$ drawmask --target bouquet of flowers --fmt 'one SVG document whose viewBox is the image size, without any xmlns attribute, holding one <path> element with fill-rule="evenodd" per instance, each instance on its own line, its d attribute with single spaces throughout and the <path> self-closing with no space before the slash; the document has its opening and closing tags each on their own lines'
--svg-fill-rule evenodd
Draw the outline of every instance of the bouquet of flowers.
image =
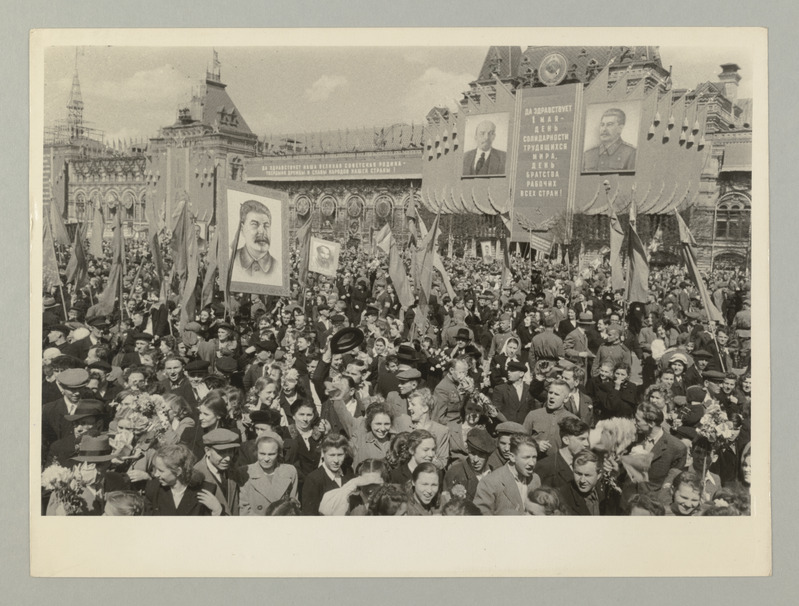
<svg viewBox="0 0 799 606">
<path fill-rule="evenodd" d="M 63 467 L 56 463 L 50 466 L 43 471 L 41 480 L 42 486 L 45 490 L 51 491 L 62 507 L 67 515 L 74 515 L 87 511 L 87 505 L 82 493 L 87 485 L 81 476 L 73 470 Z"/>
<path fill-rule="evenodd" d="M 171 427 L 166 404 L 163 398 L 159 395 L 150 394 L 143 392 L 128 394 L 116 407 L 116 418 L 120 420 L 126 419 L 131 429 L 138 433 L 146 433 L 161 434 Z"/>
<path fill-rule="evenodd" d="M 714 451 L 718 453 L 723 450 L 733 442 L 737 436 L 736 430 L 724 411 L 719 404 L 715 402 L 708 407 L 697 428 L 698 434 L 706 438 L 711 444 Z"/>
</svg>

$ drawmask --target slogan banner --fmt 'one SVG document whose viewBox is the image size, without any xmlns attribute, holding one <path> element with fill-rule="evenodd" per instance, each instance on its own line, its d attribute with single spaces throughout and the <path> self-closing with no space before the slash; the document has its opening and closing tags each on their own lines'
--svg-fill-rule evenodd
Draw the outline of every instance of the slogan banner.
<svg viewBox="0 0 799 606">
<path fill-rule="evenodd" d="M 309 263 L 308 269 L 313 272 L 319 273 L 329 277 L 336 277 L 339 264 L 339 257 L 341 249 L 341 244 L 334 242 L 325 240 L 312 236 L 310 240 Z"/>
<path fill-rule="evenodd" d="M 575 136 L 579 131 L 580 104 L 582 97 L 582 84 L 522 89 L 517 102 L 517 131 L 515 163 L 513 180 L 512 239 L 516 241 L 528 241 L 530 232 L 545 232 L 554 226 L 560 213 L 573 211 L 574 201 L 574 188 L 580 152 Z"/>
<path fill-rule="evenodd" d="M 352 179 L 421 178 L 422 166 L 421 155 L 416 151 L 412 156 L 401 153 L 359 154 L 346 155 L 342 154 L 325 157 L 301 156 L 254 158 L 247 161 L 245 171 L 248 181 L 307 181 Z"/>
</svg>

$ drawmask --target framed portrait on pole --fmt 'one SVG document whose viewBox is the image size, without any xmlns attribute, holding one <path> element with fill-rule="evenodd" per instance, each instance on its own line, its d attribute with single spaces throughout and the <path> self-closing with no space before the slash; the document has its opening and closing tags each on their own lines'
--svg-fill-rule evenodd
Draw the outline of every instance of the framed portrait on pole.
<svg viewBox="0 0 799 606">
<path fill-rule="evenodd" d="M 220 276 L 222 280 L 229 280 L 231 293 L 238 292 L 284 296 L 290 294 L 289 216 L 288 197 L 284 192 L 240 182 L 224 180 L 218 183 L 217 216 L 220 232 L 220 268 L 224 268 L 224 275 Z"/>
</svg>

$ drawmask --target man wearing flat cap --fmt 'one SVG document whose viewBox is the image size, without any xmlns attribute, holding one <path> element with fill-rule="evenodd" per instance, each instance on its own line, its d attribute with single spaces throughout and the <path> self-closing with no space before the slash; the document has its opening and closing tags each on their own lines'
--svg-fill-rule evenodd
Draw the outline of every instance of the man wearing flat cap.
<svg viewBox="0 0 799 606">
<path fill-rule="evenodd" d="M 500 422 L 510 421 L 518 423 L 522 423 L 529 412 L 537 406 L 524 381 L 524 376 L 527 371 L 527 366 L 522 362 L 511 360 L 507 365 L 507 382 L 497 386 L 494 390 L 492 402 L 498 413 L 497 417 Z"/>
<path fill-rule="evenodd" d="M 66 415 L 74 415 L 81 397 L 85 394 L 90 395 L 85 390 L 89 380 L 89 373 L 84 368 L 74 368 L 62 371 L 56 377 L 57 384 L 62 393 L 62 397 L 52 402 L 45 404 L 42 409 L 42 430 L 44 453 L 49 448 L 50 444 L 72 433 L 73 428 L 71 421 L 66 420 Z"/>
<path fill-rule="evenodd" d="M 392 412 L 395 417 L 408 414 L 408 397 L 420 384 L 422 376 L 419 370 L 409 367 L 398 371 L 395 376 L 397 380 L 397 389 L 388 393 L 386 397 L 385 404 Z"/>
<path fill-rule="evenodd" d="M 190 381 L 186 373 L 185 364 L 182 358 L 175 354 L 168 354 L 164 359 L 164 379 L 160 381 L 161 386 L 165 389 L 165 393 L 169 393 L 178 395 L 184 398 L 194 412 L 196 411 L 198 403 Z"/>
<path fill-rule="evenodd" d="M 222 505 L 224 515 L 239 515 L 239 493 L 242 482 L 241 474 L 234 466 L 234 460 L 241 442 L 239 434 L 230 430 L 222 428 L 217 428 L 203 435 L 203 443 L 205 455 L 193 468 L 203 474 L 206 481 L 214 485 L 216 489 L 213 494 Z"/>
<path fill-rule="evenodd" d="M 120 362 L 120 366 L 124 369 L 133 366 L 144 366 L 144 362 L 142 357 L 148 350 L 153 339 L 153 335 L 143 332 L 138 332 L 133 336 L 134 350 L 125 354 Z"/>
<path fill-rule="evenodd" d="M 465 493 L 465 499 L 473 501 L 479 481 L 491 471 L 487 461 L 496 448 L 496 443 L 486 430 L 480 427 L 475 427 L 469 431 L 466 440 L 468 453 L 467 457 L 453 463 L 445 475 L 443 490 L 448 491 L 452 494 L 454 488 L 460 485 Z"/>
<path fill-rule="evenodd" d="M 64 351 L 69 345 L 67 338 L 72 329 L 68 326 L 64 324 L 56 324 L 48 327 L 45 331 L 47 335 L 47 347 L 54 347 L 59 349 L 63 354 Z"/>
</svg>

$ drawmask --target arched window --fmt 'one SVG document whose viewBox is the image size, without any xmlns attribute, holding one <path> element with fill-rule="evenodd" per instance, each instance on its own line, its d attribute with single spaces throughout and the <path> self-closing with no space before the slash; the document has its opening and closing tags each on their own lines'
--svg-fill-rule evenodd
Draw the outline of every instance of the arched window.
<svg viewBox="0 0 799 606">
<path fill-rule="evenodd" d="M 244 167 L 242 159 L 239 157 L 233 157 L 230 162 L 230 179 L 236 181 L 243 180 Z"/>
<path fill-rule="evenodd" d="M 750 201 L 748 197 L 739 193 L 732 193 L 724 196 L 720 199 L 716 207 L 715 236 L 716 240 L 748 240 L 750 233 Z"/>
</svg>

